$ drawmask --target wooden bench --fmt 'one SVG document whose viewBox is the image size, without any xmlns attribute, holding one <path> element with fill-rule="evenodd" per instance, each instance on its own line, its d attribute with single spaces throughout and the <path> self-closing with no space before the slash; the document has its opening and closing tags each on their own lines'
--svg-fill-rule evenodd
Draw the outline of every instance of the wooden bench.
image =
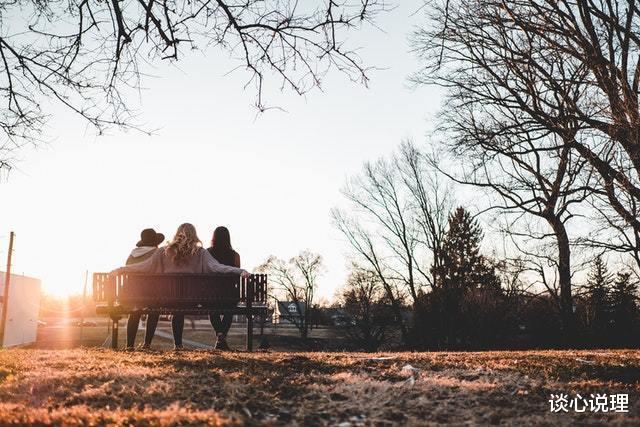
<svg viewBox="0 0 640 427">
<path fill-rule="evenodd" d="M 108 315 L 113 322 L 112 333 L 112 348 L 117 348 L 118 336 L 118 321 L 125 315 L 135 313 L 147 314 L 151 313 L 168 314 L 202 315 L 214 312 L 246 315 L 247 321 L 247 337 L 246 344 L 248 352 L 253 350 L 253 316 L 260 316 L 264 322 L 267 312 L 267 274 L 253 274 L 244 279 L 234 275 L 206 274 L 160 274 L 122 273 L 112 277 L 107 273 L 93 273 L 93 297 L 96 304 L 97 315 Z"/>
</svg>

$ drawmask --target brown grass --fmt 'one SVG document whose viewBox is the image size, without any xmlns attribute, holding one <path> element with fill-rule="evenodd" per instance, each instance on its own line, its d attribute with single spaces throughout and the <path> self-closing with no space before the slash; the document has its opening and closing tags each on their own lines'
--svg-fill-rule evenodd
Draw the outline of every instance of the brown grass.
<svg viewBox="0 0 640 427">
<path fill-rule="evenodd" d="M 568 351 L 368 354 L 357 353 L 225 353 L 202 351 L 169 352 L 115 352 L 103 349 L 75 349 L 71 350 L 0 350 L 0 424 L 128 425 L 225 424 L 363 425 L 459 423 L 536 425 L 603 424 L 639 425 L 640 419 L 640 351 Z M 630 414 L 553 414 L 548 411 L 550 393 L 586 394 L 595 393 L 629 393 Z"/>
</svg>

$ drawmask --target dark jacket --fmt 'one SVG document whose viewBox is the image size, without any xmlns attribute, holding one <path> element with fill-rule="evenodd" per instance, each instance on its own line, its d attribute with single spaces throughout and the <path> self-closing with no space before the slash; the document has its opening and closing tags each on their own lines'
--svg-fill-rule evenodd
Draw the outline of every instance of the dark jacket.
<svg viewBox="0 0 640 427">
<path fill-rule="evenodd" d="M 209 247 L 207 250 L 212 257 L 222 264 L 230 266 L 240 267 L 239 255 L 236 251 L 232 250 L 230 252 L 222 253 L 216 253 L 213 247 Z"/>
</svg>

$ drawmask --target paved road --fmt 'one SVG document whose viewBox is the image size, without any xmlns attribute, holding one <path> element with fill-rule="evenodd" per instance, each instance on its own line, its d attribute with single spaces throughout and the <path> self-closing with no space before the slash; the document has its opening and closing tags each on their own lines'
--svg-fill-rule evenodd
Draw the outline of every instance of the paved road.
<svg viewBox="0 0 640 427">
<path fill-rule="evenodd" d="M 183 338 L 183 344 L 188 347 L 192 348 L 203 349 L 213 349 L 213 346 L 208 344 L 203 343 L 186 339 Z M 173 341 L 173 337 L 172 333 L 167 332 L 157 329 L 154 336 L 158 336 L 170 340 L 168 341 Z M 103 343 L 101 347 L 111 348 L 111 335 L 109 334 Z M 144 330 L 142 327 L 138 330 Z"/>
<path fill-rule="evenodd" d="M 183 345 L 191 347 L 201 349 L 211 349 L 214 347 L 213 346 L 199 342 L 185 339 L 183 337 Z M 155 335 L 158 336 L 168 339 L 172 341 L 173 341 L 173 335 L 170 333 L 160 330 L 156 330 Z"/>
</svg>

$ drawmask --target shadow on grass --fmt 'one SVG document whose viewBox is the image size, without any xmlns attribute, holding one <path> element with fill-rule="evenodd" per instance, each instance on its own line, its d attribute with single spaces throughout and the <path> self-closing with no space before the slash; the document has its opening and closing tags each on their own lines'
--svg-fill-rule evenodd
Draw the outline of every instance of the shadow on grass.
<svg viewBox="0 0 640 427">
<path fill-rule="evenodd" d="M 65 367 L 58 361 L 45 362 L 40 368 L 45 372 L 51 372 L 50 377 L 27 377 L 0 388 L 0 400 L 9 403 L 18 403 L 36 407 L 69 407 L 81 405 L 94 410 L 113 408 L 131 409 L 140 408 L 162 409 L 174 404 L 200 410 L 232 411 L 241 414 L 247 411 L 255 415 L 262 413 L 279 414 L 284 406 L 291 407 L 306 400 L 319 397 L 318 385 L 329 383 L 328 375 L 339 370 L 337 366 L 298 355 L 277 357 L 272 360 L 250 357 L 240 353 L 198 352 L 134 354 L 115 352 L 104 352 L 103 357 L 108 358 L 108 353 L 115 357 L 109 366 L 105 361 L 98 361 L 99 369 L 83 366 L 83 360 L 76 360 Z"/>
<path fill-rule="evenodd" d="M 177 416 L 174 407 L 186 411 L 183 419 L 195 421 L 195 416 L 220 416 L 246 424 L 262 424 L 335 425 L 344 422 L 378 425 L 426 422 L 488 424 L 512 419 L 535 424 L 535 419 L 552 426 L 557 419 L 548 414 L 548 398 L 551 392 L 570 391 L 575 386 L 554 381 L 561 378 L 573 382 L 585 376 L 585 391 L 607 391 L 606 381 L 617 381 L 619 386 L 638 380 L 640 359 L 637 355 L 614 354 L 607 358 L 587 353 L 394 353 L 377 355 L 338 353 L 257 353 L 204 351 L 164 352 L 127 352 L 91 349 L 61 351 L 17 351 L 0 354 L 0 364 L 6 360 L 17 367 L 0 386 L 0 405 L 17 405 L 33 415 L 42 409 L 60 412 L 59 419 L 85 409 L 81 418 L 87 423 L 93 417 L 125 411 L 133 424 L 141 424 L 144 417 Z M 414 381 L 407 381 L 405 365 L 416 368 L 419 374 Z M 47 413 L 39 413 L 37 420 L 46 420 Z"/>
<path fill-rule="evenodd" d="M 4 367 L 0 367 L 0 384 L 7 378 L 12 375 L 13 375 L 14 372 L 10 369 Z"/>
</svg>

